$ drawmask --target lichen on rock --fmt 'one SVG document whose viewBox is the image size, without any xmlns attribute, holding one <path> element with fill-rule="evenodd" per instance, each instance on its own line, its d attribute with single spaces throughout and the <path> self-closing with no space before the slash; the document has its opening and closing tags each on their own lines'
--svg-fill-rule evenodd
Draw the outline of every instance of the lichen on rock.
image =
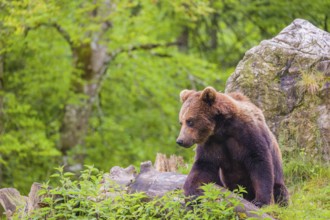
<svg viewBox="0 0 330 220">
<path fill-rule="evenodd" d="M 247 51 L 244 57 L 239 63 L 235 71 L 227 81 L 226 92 L 240 91 L 247 95 L 253 102 L 263 110 L 268 124 L 277 137 L 284 153 L 297 152 L 302 152 L 314 159 L 321 159 L 326 162 L 330 162 L 330 48 L 330 34 L 317 28 L 307 21 L 302 19 L 296 19 L 287 27 L 281 31 L 278 35 L 271 39 L 262 41 L 259 45 Z"/>
</svg>

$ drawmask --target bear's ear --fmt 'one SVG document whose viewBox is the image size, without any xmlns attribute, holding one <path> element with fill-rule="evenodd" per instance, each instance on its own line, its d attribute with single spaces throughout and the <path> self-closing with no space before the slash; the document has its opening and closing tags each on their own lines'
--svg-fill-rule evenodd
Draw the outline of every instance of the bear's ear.
<svg viewBox="0 0 330 220">
<path fill-rule="evenodd" d="M 217 93 L 217 91 L 212 87 L 206 87 L 202 92 L 201 96 L 201 100 L 205 102 L 211 106 L 215 101 Z"/>
<path fill-rule="evenodd" d="M 194 92 L 196 91 L 190 90 L 184 89 L 186 90 L 182 90 L 180 93 L 180 100 L 183 104 L 185 102 L 190 95 Z"/>
</svg>

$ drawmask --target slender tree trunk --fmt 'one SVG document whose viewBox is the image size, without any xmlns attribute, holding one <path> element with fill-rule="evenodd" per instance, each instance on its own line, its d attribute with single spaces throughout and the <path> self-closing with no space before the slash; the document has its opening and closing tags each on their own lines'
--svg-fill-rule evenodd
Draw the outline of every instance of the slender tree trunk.
<svg viewBox="0 0 330 220">
<path fill-rule="evenodd" d="M 71 83 L 70 91 L 75 97 L 80 99 L 74 103 L 66 103 L 64 110 L 64 114 L 60 130 L 60 135 L 59 148 L 63 155 L 66 156 L 69 150 L 78 145 L 84 145 L 84 139 L 88 130 L 89 123 L 89 119 L 91 115 L 93 106 L 102 86 L 102 81 L 110 62 L 119 54 L 124 52 L 138 50 L 150 50 L 157 47 L 177 46 L 178 42 L 172 42 L 165 44 L 150 44 L 138 45 L 127 49 L 123 48 L 110 52 L 106 46 L 100 44 L 101 40 L 105 44 L 110 39 L 102 39 L 105 32 L 112 27 L 111 21 L 105 20 L 100 26 L 99 32 L 91 33 L 84 33 L 93 40 L 89 43 L 73 43 L 69 34 L 58 24 L 51 25 L 57 29 L 57 30 L 69 44 L 71 49 L 73 62 L 74 71 Z M 91 12 L 90 16 L 95 17 L 107 18 L 115 6 L 110 0 L 104 0 L 104 7 L 99 7 Z M 183 45 L 187 48 L 188 37 L 185 38 Z M 83 155 L 79 155 L 78 162 L 83 162 Z M 185 33 L 188 36 L 188 32 Z"/>
<path fill-rule="evenodd" d="M 0 135 L 2 134 L 3 130 L 3 122 L 2 124 L 3 120 L 2 120 L 3 118 L 3 98 L 4 82 L 4 59 L 3 55 L 0 55 Z"/>
<path fill-rule="evenodd" d="M 69 34 L 60 26 L 56 24 L 55 27 L 66 40 L 69 44 L 71 48 L 74 71 L 70 90 L 74 97 L 79 99 L 78 102 L 65 104 L 64 114 L 60 131 L 60 139 L 59 148 L 64 156 L 67 155 L 67 151 L 78 145 L 83 145 L 84 139 L 88 129 L 89 119 L 91 115 L 94 102 L 100 90 L 102 79 L 105 74 L 110 61 L 110 56 L 107 50 L 107 47 L 102 45 L 99 43 L 103 35 L 112 25 L 110 21 L 106 20 L 100 24 L 100 31 L 93 33 L 83 33 L 88 36 L 93 40 L 89 43 L 83 43 L 77 44 L 72 42 Z M 111 12 L 114 6 L 110 0 L 104 0 L 102 7 L 96 7 L 90 14 L 91 17 L 106 18 Z M 78 160 L 82 162 L 83 158 Z"/>
<path fill-rule="evenodd" d="M 184 26 L 180 36 L 177 38 L 178 46 L 179 51 L 182 52 L 187 53 L 189 48 L 189 28 L 186 26 Z"/>
<path fill-rule="evenodd" d="M 211 15 L 211 26 L 209 31 L 210 37 L 210 46 L 211 50 L 216 50 L 218 46 L 218 21 L 219 15 L 216 13 L 215 13 Z"/>
<path fill-rule="evenodd" d="M 3 100 L 4 82 L 4 59 L 3 55 L 0 55 L 0 135 L 4 134 L 3 133 Z M 0 164 L 0 183 L 2 183 L 3 177 L 3 167 L 1 163 Z M 1 159 L 2 155 L 0 152 L 0 157 Z"/>
<path fill-rule="evenodd" d="M 324 22 L 324 30 L 327 31 L 328 31 L 328 22 L 327 24 L 328 20 L 328 15 L 325 15 Z"/>
<path fill-rule="evenodd" d="M 97 43 L 99 42 L 92 42 L 89 44 L 85 44 L 72 48 L 73 60 L 73 64 L 79 75 L 75 75 L 72 81 L 71 90 L 76 97 L 81 97 L 77 105 L 69 103 L 65 106 L 63 119 L 61 128 L 60 149 L 64 156 L 66 155 L 68 150 L 78 145 L 82 145 L 88 128 L 88 124 L 91 114 L 93 105 L 100 89 L 102 77 L 105 74 L 110 58 L 105 47 Z"/>
</svg>

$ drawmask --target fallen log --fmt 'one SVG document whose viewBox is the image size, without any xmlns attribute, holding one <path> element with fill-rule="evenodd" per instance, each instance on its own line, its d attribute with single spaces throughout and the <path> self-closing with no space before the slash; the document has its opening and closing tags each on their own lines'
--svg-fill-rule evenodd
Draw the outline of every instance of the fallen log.
<svg viewBox="0 0 330 220">
<path fill-rule="evenodd" d="M 23 196 L 20 195 L 19 191 L 18 191 L 14 188 L 2 188 L 4 189 L 0 189 L 0 203 L 2 206 L 4 210 L 4 214 L 6 215 L 6 218 L 10 220 L 15 212 L 19 210 L 17 209 L 23 210 L 25 209 L 27 201 L 27 197 Z"/>
<path fill-rule="evenodd" d="M 148 196 L 152 197 L 159 196 L 163 196 L 167 192 L 179 189 L 182 189 L 184 183 L 187 176 L 173 172 L 160 172 L 155 169 L 150 161 L 141 163 L 140 169 L 140 173 L 136 176 L 133 182 L 127 183 L 126 187 L 130 193 L 139 192 L 145 192 Z M 235 212 L 239 213 L 240 216 L 252 217 L 258 219 L 275 219 L 270 216 L 266 214 L 257 214 L 260 209 L 253 204 L 246 200 L 233 193 L 227 189 L 219 186 L 216 186 L 224 193 L 230 192 L 229 198 L 234 198 L 239 200 L 241 204 L 234 208 Z M 127 179 L 127 174 L 128 176 L 132 175 L 124 171 L 126 170 L 122 168 L 122 172 L 118 172 L 123 177 L 116 176 L 117 179 Z"/>
<path fill-rule="evenodd" d="M 141 163 L 140 169 L 140 173 L 136 176 L 135 181 L 128 185 L 129 193 L 141 192 L 145 192 L 148 196 L 153 197 L 158 196 L 162 196 L 166 193 L 173 190 L 182 189 L 184 183 L 186 178 L 186 175 L 179 174 L 174 172 L 160 172 L 155 169 L 150 161 Z"/>
</svg>

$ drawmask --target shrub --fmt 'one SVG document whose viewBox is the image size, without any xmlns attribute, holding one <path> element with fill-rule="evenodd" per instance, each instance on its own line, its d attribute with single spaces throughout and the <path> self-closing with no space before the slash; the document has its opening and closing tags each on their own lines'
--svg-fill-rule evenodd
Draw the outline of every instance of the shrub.
<svg viewBox="0 0 330 220">
<path fill-rule="evenodd" d="M 205 194 L 194 200 L 190 200 L 184 197 L 181 190 L 169 192 L 164 196 L 151 199 L 144 193 L 139 193 L 129 194 L 121 187 L 113 183 L 108 190 L 102 183 L 103 175 L 100 171 L 92 166 L 87 166 L 78 179 L 72 173 L 64 172 L 63 167 L 57 168 L 57 173 L 52 176 L 53 180 L 43 184 L 40 194 L 43 198 L 41 204 L 42 208 L 39 209 L 26 218 L 33 219 L 242 219 L 242 216 L 238 217 L 234 211 L 234 207 L 240 204 L 239 200 L 229 196 L 230 192 L 222 192 L 211 184 L 202 186 Z M 50 182 L 54 182 L 56 186 L 50 187 Z M 238 193 L 244 192 L 241 189 Z"/>
</svg>

